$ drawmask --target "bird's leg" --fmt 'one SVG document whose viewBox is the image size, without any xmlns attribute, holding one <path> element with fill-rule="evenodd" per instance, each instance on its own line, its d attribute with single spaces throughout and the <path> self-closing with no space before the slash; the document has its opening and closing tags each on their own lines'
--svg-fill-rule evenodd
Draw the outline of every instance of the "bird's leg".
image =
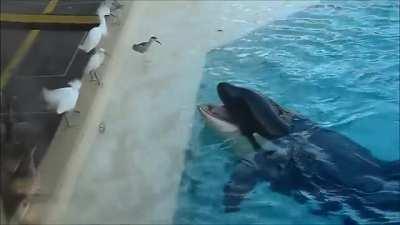
<svg viewBox="0 0 400 225">
<path fill-rule="evenodd" d="M 65 113 L 64 116 L 67 127 L 71 127 L 71 125 L 68 118 L 67 113 Z"/>
<path fill-rule="evenodd" d="M 93 72 L 95 73 L 93 73 L 95 77 L 95 78 L 97 81 L 99 87 L 101 85 L 101 83 L 96 71 Z"/>
<path fill-rule="evenodd" d="M 17 207 L 16 211 L 13 213 L 15 214 L 10 217 L 12 218 L 9 218 L 8 224 L 21 224 L 21 222 L 25 216 L 26 216 L 31 205 L 28 199 L 24 198 L 21 202 Z"/>
<path fill-rule="evenodd" d="M 22 161 L 22 159 L 6 159 L 2 161 L 3 164 L 1 165 L 5 168 L 1 168 L 6 171 L 3 172 L 7 172 L 12 174 L 15 173 L 20 166 Z"/>
<path fill-rule="evenodd" d="M 104 55 L 107 57 L 111 57 L 109 53 L 108 52 L 104 52 Z M 104 63 L 104 61 L 103 61 L 101 65 L 105 64 Z"/>
<path fill-rule="evenodd" d="M 74 109 L 73 111 L 65 112 L 64 114 L 65 122 L 68 128 L 69 127 L 73 127 L 73 125 L 71 125 L 68 115 L 70 113 L 76 113 L 80 114 L 80 112 L 81 111 L 77 110 Z"/>
<path fill-rule="evenodd" d="M 90 71 L 89 73 L 90 77 L 90 81 L 95 81 L 95 79 L 93 75 L 93 71 Z"/>
</svg>

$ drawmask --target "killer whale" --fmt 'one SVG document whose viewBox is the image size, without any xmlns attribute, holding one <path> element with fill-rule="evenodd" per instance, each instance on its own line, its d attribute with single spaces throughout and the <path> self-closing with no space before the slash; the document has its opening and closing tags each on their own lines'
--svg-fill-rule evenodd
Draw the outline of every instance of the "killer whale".
<svg viewBox="0 0 400 225">
<path fill-rule="evenodd" d="M 292 197 L 300 203 L 311 201 L 317 202 L 320 206 L 312 212 L 324 215 L 332 213 L 344 212 L 348 208 L 355 211 L 359 217 L 370 222 L 399 222 L 400 218 L 387 217 L 386 214 L 395 214 L 400 212 L 400 160 L 388 161 L 380 160 L 373 156 L 370 151 L 347 137 L 332 130 L 321 127 L 312 121 L 300 115 L 285 109 L 271 99 L 245 88 L 223 82 L 218 84 L 217 91 L 223 105 L 213 105 L 207 104 L 198 106 L 201 113 L 215 128 L 230 134 L 237 132 L 246 137 L 254 151 L 240 157 L 240 161 L 232 173 L 230 181 L 225 185 L 223 202 L 226 212 L 234 212 L 240 210 L 240 204 L 249 192 L 260 182 L 265 181 L 269 182 L 272 190 Z M 345 220 L 347 224 L 351 224 L 353 220 L 349 215 Z"/>
</svg>

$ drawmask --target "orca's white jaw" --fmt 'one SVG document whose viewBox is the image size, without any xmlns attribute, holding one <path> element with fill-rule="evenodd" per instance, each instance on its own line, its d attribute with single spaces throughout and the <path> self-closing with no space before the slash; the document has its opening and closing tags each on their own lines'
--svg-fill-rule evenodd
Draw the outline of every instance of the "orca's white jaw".
<svg viewBox="0 0 400 225">
<path fill-rule="evenodd" d="M 202 105 L 199 105 L 198 108 L 202 116 L 203 116 L 207 123 L 209 125 L 213 128 L 219 132 L 224 134 L 237 133 L 239 132 L 239 127 L 235 124 L 223 105 L 217 105 L 206 104 Z"/>
<path fill-rule="evenodd" d="M 247 155 L 251 152 L 253 152 L 253 148 L 248 140 L 240 131 L 239 127 L 235 124 L 233 120 L 223 105 L 215 105 L 206 104 L 202 105 L 199 105 L 198 108 L 201 114 L 206 122 L 207 126 L 217 131 L 220 136 L 229 140 L 232 147 L 233 152 L 237 157 L 241 158 Z"/>
</svg>

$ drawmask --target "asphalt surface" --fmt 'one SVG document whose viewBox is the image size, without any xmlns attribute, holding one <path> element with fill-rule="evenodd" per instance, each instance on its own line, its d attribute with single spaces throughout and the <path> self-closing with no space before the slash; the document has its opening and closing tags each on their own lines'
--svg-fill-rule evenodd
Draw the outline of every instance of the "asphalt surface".
<svg viewBox="0 0 400 225">
<path fill-rule="evenodd" d="M 35 137 L 34 140 L 29 140 L 29 144 L 33 141 L 38 148 L 34 156 L 36 168 L 40 163 L 60 123 L 61 116 L 48 110 L 41 94 L 42 87 L 53 89 L 67 86 L 67 82 L 73 79 L 80 79 L 90 55 L 78 49 L 78 46 L 85 36 L 86 31 L 73 31 L 48 30 L 40 32 L 18 66 L 11 71 L 11 75 L 1 93 L 1 109 L 0 116 L 2 124 L 7 124 L 6 128 L 13 127 L 12 123 L 26 121 L 34 125 L 38 135 L 16 135 L 16 139 L 27 139 Z M 13 59 L 15 53 L 31 30 L 5 28 L 1 27 L 1 68 L 2 72 Z M 81 0 L 77 1 L 65 0 L 59 0 L 52 14 L 79 15 L 94 15 L 101 0 Z M 41 14 L 49 1 L 27 0 L 1 0 L 1 12 L 8 13 L 20 13 Z M 11 216 L 22 197 L 8 192 L 5 187 L 9 181 L 2 171 L 2 196 L 6 213 Z M 6 134 L 1 137 L 1 159 L 2 163 L 8 157 L 6 149 L 7 136 L 11 129 L 6 130 Z M 19 140 L 23 142 L 28 140 Z"/>
</svg>

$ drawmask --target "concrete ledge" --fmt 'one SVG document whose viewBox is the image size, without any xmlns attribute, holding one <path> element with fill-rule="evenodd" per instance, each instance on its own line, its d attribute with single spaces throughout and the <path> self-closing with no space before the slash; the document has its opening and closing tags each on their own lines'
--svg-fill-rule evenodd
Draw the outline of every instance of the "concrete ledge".
<svg viewBox="0 0 400 225">
<path fill-rule="evenodd" d="M 95 103 L 103 94 L 104 90 L 104 86 L 98 86 L 96 82 L 90 81 L 90 77 L 87 74 L 82 76 L 82 85 L 76 109 L 80 111 L 80 114 L 69 115 L 69 119 L 73 127 L 66 127 L 63 118 L 48 149 L 48 153 L 43 159 L 38 169 L 41 179 L 41 188 L 40 193 L 44 196 L 38 200 L 34 199 L 27 210 L 20 216 L 19 221 L 28 224 L 63 224 L 60 220 L 60 213 L 64 211 L 67 206 L 71 194 L 74 190 L 74 185 L 82 167 L 83 166 L 79 159 L 83 160 L 86 158 L 85 153 L 80 147 L 83 142 L 87 141 L 87 133 L 93 135 L 97 133 L 97 122 L 94 124 L 91 118 L 96 110 Z M 107 20 L 109 36 L 103 39 L 99 47 L 105 48 L 112 58 L 114 57 L 115 46 L 119 43 L 114 40 L 118 39 L 125 22 L 126 17 L 129 13 L 131 1 L 119 1 L 124 3 L 124 8 L 119 12 L 118 17 L 120 23 L 115 23 L 111 20 Z M 97 70 L 101 79 L 106 79 L 105 70 L 108 64 L 106 59 L 106 63 Z"/>
</svg>

